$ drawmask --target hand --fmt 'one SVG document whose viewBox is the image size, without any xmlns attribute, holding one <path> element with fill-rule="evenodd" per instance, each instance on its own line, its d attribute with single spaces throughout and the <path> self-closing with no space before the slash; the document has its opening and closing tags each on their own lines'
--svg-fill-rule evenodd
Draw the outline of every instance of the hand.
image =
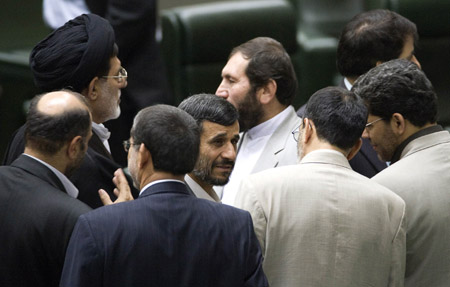
<svg viewBox="0 0 450 287">
<path fill-rule="evenodd" d="M 133 197 L 125 175 L 122 170 L 123 169 L 117 169 L 114 174 L 113 181 L 116 187 L 113 192 L 117 197 L 117 198 L 113 203 L 108 194 L 105 190 L 101 189 L 98 191 L 101 200 L 104 205 L 108 205 L 117 203 L 122 202 L 133 200 Z"/>
</svg>

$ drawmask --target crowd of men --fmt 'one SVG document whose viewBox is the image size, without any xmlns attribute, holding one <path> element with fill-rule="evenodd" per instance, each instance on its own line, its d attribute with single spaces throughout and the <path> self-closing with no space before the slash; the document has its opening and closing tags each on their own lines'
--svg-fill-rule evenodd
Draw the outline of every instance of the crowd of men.
<svg viewBox="0 0 450 287">
<path fill-rule="evenodd" d="M 356 15 L 344 28 L 338 45 L 337 66 L 344 79 L 340 87 L 325 87 L 312 95 L 307 103 L 296 112 L 291 103 L 298 89 L 296 77 L 290 57 L 278 41 L 264 36 L 252 39 L 233 49 L 222 72 L 222 81 L 214 94 L 199 94 L 188 97 L 177 107 L 159 104 L 144 108 L 135 115 L 129 138 L 122 143 L 128 158 L 128 167 L 123 169 L 112 158 L 108 141 L 109 132 L 102 123 L 119 117 L 121 89 L 127 86 L 128 75 L 120 61 L 112 27 L 106 20 L 94 14 L 81 15 L 58 28 L 34 47 L 30 57 L 30 65 L 36 84 L 44 93 L 32 99 L 25 125 L 12 136 L 0 173 L 0 286 L 356 286 L 447 286 L 450 281 L 450 226 L 447 221 L 450 216 L 450 133 L 437 124 L 437 95 L 414 55 L 414 45 L 418 38 L 415 24 L 396 13 L 386 10 L 373 10 Z"/>
</svg>

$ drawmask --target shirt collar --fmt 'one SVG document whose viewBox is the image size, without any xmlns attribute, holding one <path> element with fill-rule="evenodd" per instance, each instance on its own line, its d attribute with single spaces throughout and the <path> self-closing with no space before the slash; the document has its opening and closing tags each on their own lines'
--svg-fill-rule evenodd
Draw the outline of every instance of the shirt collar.
<svg viewBox="0 0 450 287">
<path fill-rule="evenodd" d="M 111 134 L 107 128 L 102 124 L 98 124 L 94 122 L 92 122 L 92 128 L 96 134 L 100 139 L 102 142 L 108 140 Z"/>
<path fill-rule="evenodd" d="M 55 168 L 49 164 L 33 156 L 24 153 L 24 155 L 25 155 L 39 162 L 49 168 L 58 178 L 62 183 L 68 195 L 74 198 L 77 198 L 78 196 L 79 191 L 78 190 L 73 184 L 65 175 Z"/>
<path fill-rule="evenodd" d="M 201 198 L 217 202 L 221 202 L 214 190 L 213 191 L 214 194 L 212 196 L 208 193 L 196 182 L 188 175 L 190 174 L 186 174 L 184 178 L 186 183 L 191 189 L 197 198 Z"/>
<path fill-rule="evenodd" d="M 165 179 L 163 180 L 157 180 L 149 183 L 143 187 L 140 191 L 139 196 L 141 195 L 143 191 L 144 191 L 151 186 L 152 186 L 159 183 L 168 182 L 176 182 L 180 183 L 185 184 L 185 182 L 179 180 L 171 179 Z"/>
<path fill-rule="evenodd" d="M 435 126 L 428 127 L 421 130 L 420 130 L 409 137 L 405 140 L 397 147 L 391 160 L 390 164 L 392 164 L 401 159 L 401 155 L 406 146 L 412 141 L 420 137 L 430 134 L 438 132 L 443 131 L 443 130 L 442 126 L 438 125 L 433 125 Z"/>
<path fill-rule="evenodd" d="M 351 90 L 353 86 L 345 76 L 344 81 L 345 86 L 349 91 Z"/>
<path fill-rule="evenodd" d="M 250 139 L 253 139 L 266 136 L 273 134 L 280 124 L 289 116 L 290 112 L 290 107 L 292 106 L 288 106 L 288 107 L 278 114 L 270 119 L 248 130 L 247 135 Z"/>
</svg>

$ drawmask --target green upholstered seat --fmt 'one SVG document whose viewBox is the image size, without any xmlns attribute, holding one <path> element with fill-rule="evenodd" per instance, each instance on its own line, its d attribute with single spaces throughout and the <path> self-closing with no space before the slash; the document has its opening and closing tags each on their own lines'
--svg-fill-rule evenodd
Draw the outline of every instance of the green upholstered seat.
<svg viewBox="0 0 450 287">
<path fill-rule="evenodd" d="M 296 31 L 296 16 L 295 11 L 289 2 L 281 0 L 271 1 L 256 1 L 220 2 L 194 5 L 164 10 L 161 14 L 163 38 L 161 45 L 167 67 L 168 75 L 177 103 L 190 95 L 203 92 L 214 93 L 221 81 L 221 72 L 233 47 L 259 36 L 271 37 L 281 42 L 292 57 L 297 57 Z"/>
</svg>

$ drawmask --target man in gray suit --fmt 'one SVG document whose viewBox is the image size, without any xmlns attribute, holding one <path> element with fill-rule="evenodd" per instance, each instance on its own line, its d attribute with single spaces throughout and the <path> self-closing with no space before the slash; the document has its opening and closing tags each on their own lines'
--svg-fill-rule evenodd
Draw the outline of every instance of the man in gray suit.
<svg viewBox="0 0 450 287">
<path fill-rule="evenodd" d="M 408 217 L 405 286 L 448 286 L 450 281 L 450 250 L 449 246 L 450 230 L 450 189 L 450 134 L 437 124 L 437 97 L 431 83 L 417 65 L 405 60 L 393 60 L 372 69 L 358 80 L 353 90 L 364 99 L 369 110 L 368 123 L 363 136 L 369 140 L 381 159 L 390 162 L 390 166 L 372 179 L 389 188 L 403 198 L 406 203 Z"/>
<path fill-rule="evenodd" d="M 247 175 L 270 168 L 297 163 L 296 156 L 296 144 L 291 135 L 292 131 L 300 124 L 300 120 L 291 104 L 297 89 L 297 82 L 291 59 L 281 44 L 274 39 L 263 37 L 257 37 L 233 49 L 226 65 L 222 71 L 222 81 L 215 94 L 224 98 L 235 106 L 239 113 L 239 119 L 240 129 L 244 132 L 238 145 L 238 153 L 234 170 L 228 183 L 223 190 L 222 202 L 233 205 L 237 190 L 242 179 Z"/>
<path fill-rule="evenodd" d="M 299 164 L 267 170 L 250 176 L 243 181 L 236 199 L 236 206 L 250 211 L 256 233 L 263 251 L 264 260 L 263 267 L 271 286 L 333 286 L 337 287 L 384 286 L 403 286 L 403 281 L 405 258 L 405 203 L 401 198 L 386 188 L 353 171 L 348 162 L 358 151 L 361 145 L 361 136 L 367 120 L 367 111 L 361 99 L 351 92 L 339 87 L 330 87 L 318 91 L 309 99 L 301 125 L 293 134 L 298 140 Z"/>
</svg>

